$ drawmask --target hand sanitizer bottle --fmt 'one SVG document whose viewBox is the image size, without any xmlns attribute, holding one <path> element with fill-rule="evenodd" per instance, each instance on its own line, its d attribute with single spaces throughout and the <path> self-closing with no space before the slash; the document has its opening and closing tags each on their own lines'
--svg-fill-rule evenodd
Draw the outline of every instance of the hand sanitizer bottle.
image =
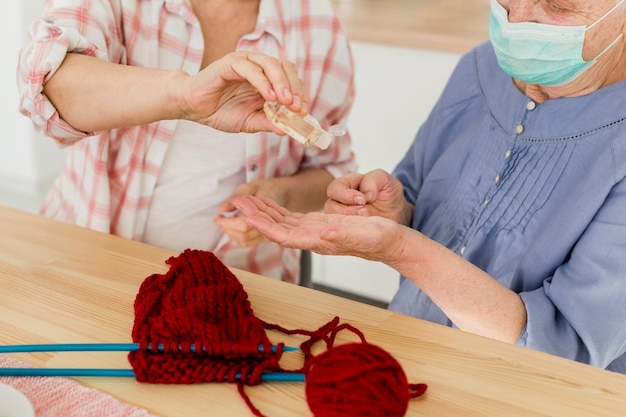
<svg viewBox="0 0 626 417">
<path fill-rule="evenodd" d="M 314 145 L 322 149 L 328 148 L 333 136 L 341 136 L 346 134 L 346 129 L 338 125 L 331 126 L 328 132 L 322 129 L 318 121 L 310 115 L 303 116 L 290 110 L 285 106 L 276 102 L 266 102 L 264 106 L 264 110 L 270 122 L 293 138 L 306 146 L 310 146 Z"/>
</svg>

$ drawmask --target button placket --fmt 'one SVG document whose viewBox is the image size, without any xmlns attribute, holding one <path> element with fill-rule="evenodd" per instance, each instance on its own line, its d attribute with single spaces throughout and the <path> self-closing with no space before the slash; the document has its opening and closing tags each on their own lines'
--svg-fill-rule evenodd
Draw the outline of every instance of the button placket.
<svg viewBox="0 0 626 417">
<path fill-rule="evenodd" d="M 483 200 L 481 204 L 481 211 L 489 205 L 491 201 L 491 197 L 487 195 Z M 493 185 L 497 185 L 501 182 L 502 178 L 501 174 L 496 174 L 493 180 Z M 510 159 L 512 155 L 512 149 L 507 149 L 503 156 L 505 160 Z M 467 240 L 465 244 L 458 251 L 459 255 L 463 256 L 466 250 L 467 244 Z M 471 227 L 472 232 L 475 232 L 478 225 L 477 219 L 472 222 Z M 523 126 L 522 129 L 523 131 Z"/>
<path fill-rule="evenodd" d="M 526 110 L 531 111 L 535 110 L 537 106 L 537 103 L 531 100 L 526 103 Z M 522 122 L 515 127 L 515 131 L 517 135 L 521 135 L 526 130 Z M 489 205 L 491 201 L 491 197 L 488 196 L 484 198 L 481 204 L 481 209 L 485 209 Z M 496 174 L 492 181 L 495 186 L 499 185 L 502 179 L 502 174 Z M 505 160 L 509 160 L 512 155 L 512 149 L 507 149 L 503 156 Z M 462 257 L 466 251 L 467 245 L 467 240 L 465 244 L 460 248 L 458 252 Z M 474 220 L 471 225 L 472 231 L 475 231 L 478 225 L 476 220 Z"/>
</svg>

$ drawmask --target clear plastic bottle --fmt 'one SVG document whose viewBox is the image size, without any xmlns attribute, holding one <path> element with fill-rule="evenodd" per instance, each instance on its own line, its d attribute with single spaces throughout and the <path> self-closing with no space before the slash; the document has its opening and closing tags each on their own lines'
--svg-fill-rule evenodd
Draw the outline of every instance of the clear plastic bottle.
<svg viewBox="0 0 626 417">
<path fill-rule="evenodd" d="M 306 146 L 310 146 L 314 145 L 322 149 L 328 148 L 333 136 L 340 136 L 346 133 L 346 129 L 336 125 L 330 127 L 329 132 L 322 129 L 318 121 L 310 115 L 303 116 L 290 110 L 285 106 L 276 102 L 266 102 L 264 106 L 264 110 L 270 122 L 298 141 Z"/>
</svg>

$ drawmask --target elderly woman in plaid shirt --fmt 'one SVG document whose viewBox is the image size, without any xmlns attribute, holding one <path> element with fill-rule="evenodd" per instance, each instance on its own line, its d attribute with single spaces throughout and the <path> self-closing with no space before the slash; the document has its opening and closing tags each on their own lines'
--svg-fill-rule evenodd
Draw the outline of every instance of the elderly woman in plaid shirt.
<svg viewBox="0 0 626 417">
<path fill-rule="evenodd" d="M 20 52 L 18 79 L 21 112 L 31 118 L 36 128 L 70 150 L 63 170 L 43 204 L 42 215 L 177 251 L 190 248 L 214 251 L 227 265 L 296 283 L 299 275 L 299 251 L 269 242 L 237 215 L 231 200 L 240 194 L 267 197 L 298 212 L 321 210 L 326 199 L 326 188 L 332 179 L 355 169 L 349 134 L 335 139 L 328 149 L 307 148 L 271 126 L 260 109 L 265 100 L 277 100 L 302 113 L 310 112 L 325 128 L 335 124 L 345 124 L 354 98 L 353 63 L 345 31 L 328 0 L 46 0 L 43 16 L 30 27 L 31 40 Z"/>
</svg>

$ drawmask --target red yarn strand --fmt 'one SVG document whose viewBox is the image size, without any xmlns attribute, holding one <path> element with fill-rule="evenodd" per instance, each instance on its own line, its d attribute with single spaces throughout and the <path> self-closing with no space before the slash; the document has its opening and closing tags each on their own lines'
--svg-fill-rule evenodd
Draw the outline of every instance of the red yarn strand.
<svg viewBox="0 0 626 417">
<path fill-rule="evenodd" d="M 409 388 L 411 392 L 410 395 L 411 398 L 415 398 L 419 397 L 425 393 L 427 389 L 427 384 L 421 383 L 416 383 L 412 384 L 409 384 Z"/>
<path fill-rule="evenodd" d="M 277 324 L 264 322 L 254 315 L 247 294 L 235 275 L 210 252 L 187 249 L 177 257 L 172 257 L 165 262 L 171 267 L 166 274 L 153 274 L 144 280 L 135 299 L 135 321 L 131 337 L 141 348 L 128 356 L 138 382 L 185 384 L 208 382 L 226 382 L 236 384 L 239 394 L 255 417 L 265 417 L 252 403 L 245 391 L 245 385 L 260 385 L 263 372 L 300 372 L 305 374 L 305 392 L 308 404 L 315 417 L 343 417 L 347 415 L 363 417 L 402 417 L 405 413 L 410 399 L 422 396 L 428 387 L 424 384 L 409 384 L 401 366 L 391 355 L 379 347 L 368 343 L 359 329 L 335 317 L 315 330 L 299 329 L 287 329 Z M 280 365 L 284 344 L 278 343 L 274 352 L 266 330 L 276 330 L 288 335 L 300 335 L 308 337 L 300 346 L 304 358 L 302 369 L 285 371 Z M 337 335 L 344 331 L 350 331 L 361 341 L 335 346 Z M 325 344 L 325 351 L 317 356 L 312 353 L 313 347 L 320 342 Z M 192 351 L 191 344 L 205 348 Z M 159 343 L 163 345 L 162 352 L 155 348 Z"/>
</svg>

